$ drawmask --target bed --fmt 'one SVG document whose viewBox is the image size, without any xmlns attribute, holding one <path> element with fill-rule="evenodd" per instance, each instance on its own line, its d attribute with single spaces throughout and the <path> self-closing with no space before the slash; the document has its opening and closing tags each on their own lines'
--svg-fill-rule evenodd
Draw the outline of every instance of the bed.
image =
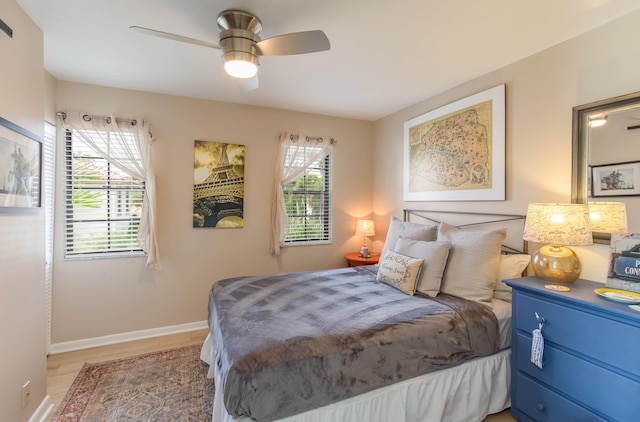
<svg viewBox="0 0 640 422">
<path fill-rule="evenodd" d="M 392 218 L 379 265 L 318 271 L 225 279 L 213 284 L 209 299 L 209 333 L 200 355 L 210 366 L 209 376 L 215 379 L 215 394 L 212 418 L 214 422 L 275 421 L 422 421 L 426 420 L 479 421 L 510 406 L 510 347 L 511 315 L 510 290 L 498 280 L 520 276 L 530 260 L 521 248 L 507 247 L 507 232 L 521 244 L 522 216 L 491 214 L 430 212 L 406 210 L 403 222 Z M 446 223 L 433 217 L 433 213 L 446 215 L 456 223 Z"/>
</svg>

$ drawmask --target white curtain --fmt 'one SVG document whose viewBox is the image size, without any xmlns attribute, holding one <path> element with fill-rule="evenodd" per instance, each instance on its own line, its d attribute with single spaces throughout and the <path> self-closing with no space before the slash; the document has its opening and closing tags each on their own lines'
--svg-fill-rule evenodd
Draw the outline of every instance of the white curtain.
<svg viewBox="0 0 640 422">
<path fill-rule="evenodd" d="M 80 136 L 85 143 L 97 154 L 125 173 L 145 182 L 145 191 L 137 236 L 138 243 L 147 256 L 147 267 L 160 269 L 160 259 L 157 242 L 155 174 L 151 165 L 151 147 L 153 142 L 149 123 L 140 118 L 129 120 L 117 119 L 113 116 L 97 117 L 77 112 L 65 112 L 61 114 L 64 127 L 72 132 L 74 136 Z"/>
<path fill-rule="evenodd" d="M 331 153 L 336 141 L 329 137 L 309 137 L 302 134 L 298 135 L 285 132 L 280 136 L 280 146 L 276 166 L 273 203 L 272 201 L 271 254 L 279 255 L 288 231 L 288 220 L 285 205 L 284 193 L 282 185 L 295 180 L 305 175 L 330 153 Z"/>
</svg>

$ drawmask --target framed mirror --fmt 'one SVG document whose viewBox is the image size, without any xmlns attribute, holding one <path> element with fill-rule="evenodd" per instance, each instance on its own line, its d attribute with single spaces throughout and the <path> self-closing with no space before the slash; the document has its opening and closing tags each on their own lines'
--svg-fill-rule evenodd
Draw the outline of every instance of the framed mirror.
<svg viewBox="0 0 640 422">
<path fill-rule="evenodd" d="M 572 203 L 599 202 L 624 202 L 626 206 L 627 220 L 630 233 L 640 233 L 640 219 L 634 219 L 640 212 L 640 92 L 573 107 L 572 183 Z M 594 243 L 609 243 L 611 234 L 594 232 Z"/>
</svg>

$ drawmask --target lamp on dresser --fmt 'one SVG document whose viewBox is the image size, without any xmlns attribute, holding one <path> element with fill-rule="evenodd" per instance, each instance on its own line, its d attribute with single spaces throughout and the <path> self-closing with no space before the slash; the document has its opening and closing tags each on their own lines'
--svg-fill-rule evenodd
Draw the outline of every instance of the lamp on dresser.
<svg viewBox="0 0 640 422">
<path fill-rule="evenodd" d="M 372 236 L 375 235 L 375 231 L 374 224 L 373 220 L 357 220 L 356 229 L 356 235 L 359 235 L 363 237 L 363 243 L 362 247 L 360 251 L 360 256 L 365 258 L 369 257 L 369 252 L 367 244 L 367 240 L 368 236 Z"/>
<path fill-rule="evenodd" d="M 572 283 L 579 277 L 581 270 L 581 265 L 577 255 L 566 245 L 589 245 L 593 243 L 588 204 L 533 203 L 529 204 L 526 219 L 523 237 L 524 240 L 544 244 L 532 256 L 532 266 L 537 277 L 543 280 L 556 283 Z"/>
<path fill-rule="evenodd" d="M 588 202 L 591 227 L 592 232 L 610 233 L 623 234 L 628 232 L 626 209 L 625 203 L 621 202 Z"/>
</svg>

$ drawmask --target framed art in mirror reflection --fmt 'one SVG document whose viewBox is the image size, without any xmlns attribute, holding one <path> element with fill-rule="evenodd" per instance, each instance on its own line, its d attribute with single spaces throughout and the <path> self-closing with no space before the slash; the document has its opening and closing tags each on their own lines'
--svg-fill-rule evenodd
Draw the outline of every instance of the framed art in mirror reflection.
<svg viewBox="0 0 640 422">
<path fill-rule="evenodd" d="M 640 196 L 640 161 L 616 163 L 605 165 L 591 166 L 591 177 L 592 197 L 631 196 Z"/>
</svg>

